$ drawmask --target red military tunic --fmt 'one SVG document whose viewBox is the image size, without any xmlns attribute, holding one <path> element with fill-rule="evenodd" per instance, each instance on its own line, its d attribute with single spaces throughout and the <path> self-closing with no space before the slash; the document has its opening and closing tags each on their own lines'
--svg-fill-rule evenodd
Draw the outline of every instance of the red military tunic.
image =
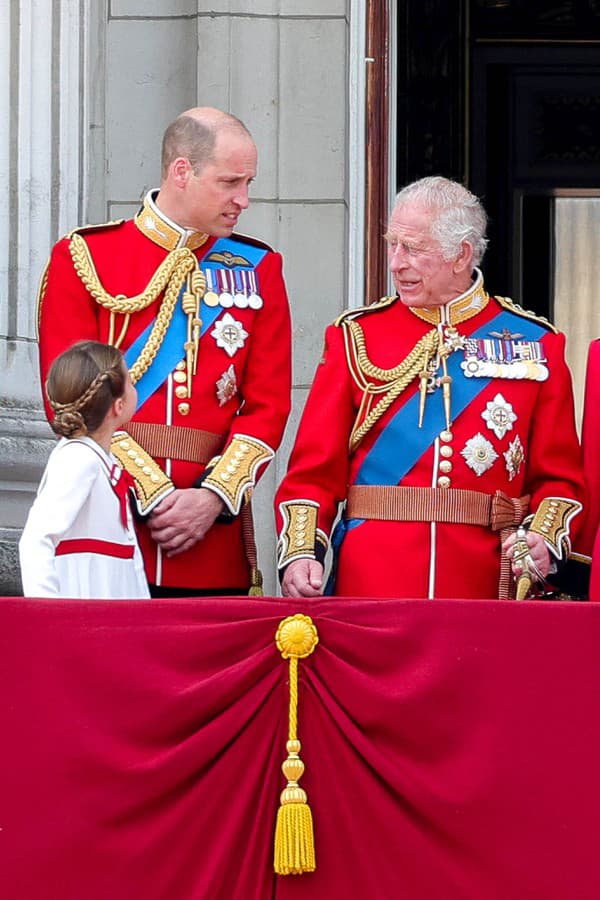
<svg viewBox="0 0 600 900">
<path fill-rule="evenodd" d="M 599 398 L 600 370 L 600 338 L 590 344 L 587 367 L 582 435 L 583 454 L 586 492 L 585 497 L 585 523 L 579 542 L 584 553 L 593 554 L 589 596 L 591 600 L 600 601 L 600 402 Z"/>
<path fill-rule="evenodd" d="M 571 378 L 564 359 L 564 336 L 512 304 L 486 295 L 479 272 L 470 291 L 438 310 L 409 309 L 394 297 L 345 315 L 326 331 L 325 348 L 303 415 L 287 473 L 276 495 L 281 568 L 298 558 L 323 558 L 340 502 L 347 501 L 342 523 L 333 538 L 337 558 L 336 595 L 421 598 L 491 598 L 511 595 L 512 581 L 506 560 L 501 568 L 500 541 L 528 515 L 535 514 L 530 526 L 541 533 L 558 559 L 568 551 L 570 521 L 580 508 L 582 485 L 579 447 L 574 423 Z"/>
<path fill-rule="evenodd" d="M 161 214 L 150 194 L 135 219 L 81 230 L 56 243 L 40 287 L 39 310 L 40 369 L 43 382 L 55 356 L 78 340 L 93 339 L 116 344 L 123 352 L 137 383 L 139 399 L 131 430 L 139 445 L 124 440 L 113 450 L 139 480 L 147 512 L 162 495 L 164 479 L 157 474 L 156 461 L 176 488 L 191 488 L 205 478 L 205 485 L 219 494 L 232 514 L 238 514 L 246 496 L 278 447 L 290 408 L 290 318 L 280 255 L 256 240 L 235 235 L 219 239 L 186 231 Z M 250 573 L 239 515 L 230 523 L 216 523 L 203 540 L 184 553 L 168 559 L 152 540 L 145 524 L 139 524 L 139 537 L 149 582 L 169 587 L 192 587 L 200 590 L 230 588 L 248 589 Z M 183 302 L 197 302 L 195 312 L 183 312 Z"/>
</svg>

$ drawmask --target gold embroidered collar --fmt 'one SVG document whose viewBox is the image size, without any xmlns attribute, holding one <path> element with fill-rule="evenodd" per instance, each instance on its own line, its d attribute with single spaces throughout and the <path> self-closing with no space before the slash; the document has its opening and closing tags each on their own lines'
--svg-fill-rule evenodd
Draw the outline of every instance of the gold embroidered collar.
<svg viewBox="0 0 600 900">
<path fill-rule="evenodd" d="M 456 325 L 467 320 L 481 312 L 489 301 L 489 296 L 484 288 L 482 272 L 475 268 L 476 277 L 470 288 L 464 293 L 440 307 L 428 308 L 421 308 L 409 307 L 410 311 L 421 319 L 432 325 L 447 324 Z"/>
<path fill-rule="evenodd" d="M 208 239 L 209 235 L 199 232 L 191 231 L 183 228 L 164 215 L 155 202 L 158 191 L 154 190 L 147 193 L 141 209 L 134 218 L 135 226 L 150 240 L 169 251 L 185 247 L 194 250 L 203 245 Z"/>
</svg>

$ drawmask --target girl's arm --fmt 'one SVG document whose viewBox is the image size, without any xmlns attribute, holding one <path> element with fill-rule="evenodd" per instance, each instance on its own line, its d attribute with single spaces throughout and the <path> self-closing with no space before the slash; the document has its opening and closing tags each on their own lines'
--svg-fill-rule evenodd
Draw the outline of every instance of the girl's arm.
<svg viewBox="0 0 600 900">
<path fill-rule="evenodd" d="M 51 455 L 36 498 L 30 511 L 19 545 L 19 553 L 24 597 L 61 597 L 61 589 L 55 565 L 55 547 L 70 528 L 88 497 L 94 483 L 100 472 L 100 460 L 87 447 L 75 442 L 67 442 L 55 448 Z"/>
</svg>

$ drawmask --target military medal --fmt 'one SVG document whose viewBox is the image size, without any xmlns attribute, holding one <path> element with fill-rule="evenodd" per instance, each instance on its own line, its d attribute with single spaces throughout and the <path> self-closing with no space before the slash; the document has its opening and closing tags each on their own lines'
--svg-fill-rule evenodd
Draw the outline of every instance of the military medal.
<svg viewBox="0 0 600 900">
<path fill-rule="evenodd" d="M 248 299 L 249 306 L 251 309 L 258 310 L 263 306 L 263 300 L 258 291 L 256 277 L 256 273 L 252 271 L 247 273 L 249 278 L 249 282 L 251 290 Z"/>
<path fill-rule="evenodd" d="M 224 405 L 236 395 L 237 391 L 237 385 L 234 365 L 231 363 L 227 370 L 223 373 L 216 383 L 216 392 L 220 407 Z"/>
<path fill-rule="evenodd" d="M 245 340 L 248 336 L 248 332 L 243 327 L 242 323 L 234 319 L 230 313 L 225 313 L 216 323 L 214 328 L 211 332 L 211 336 L 215 338 L 218 347 L 223 348 L 227 354 L 231 357 L 240 349 L 244 346 Z"/>
<path fill-rule="evenodd" d="M 229 274 L 224 270 L 215 270 L 215 273 L 220 284 L 219 305 L 226 309 L 231 308 L 234 304 L 233 295 L 230 289 L 227 275 Z"/>
<path fill-rule="evenodd" d="M 506 330 L 502 332 L 490 332 L 491 337 L 483 339 L 466 338 L 464 348 L 465 360 L 460 364 L 466 377 L 480 377 L 543 381 L 547 379 L 549 374 L 542 342 L 523 340 L 523 334 L 513 334 Z"/>
<path fill-rule="evenodd" d="M 235 292 L 234 295 L 234 303 L 236 307 L 242 309 L 248 307 L 248 296 L 244 277 L 245 272 L 241 270 L 235 270 L 231 273 L 234 283 Z"/>
<path fill-rule="evenodd" d="M 516 421 L 517 417 L 513 411 L 512 405 L 505 400 L 501 393 L 497 393 L 492 401 L 487 402 L 486 409 L 482 414 L 482 418 L 487 422 L 487 427 L 493 431 L 497 438 L 502 439 L 508 430 L 512 430 L 513 424 Z"/>
<path fill-rule="evenodd" d="M 206 269 L 204 274 L 205 274 L 207 285 L 207 290 L 203 297 L 203 302 L 210 307 L 215 307 L 219 305 L 219 296 L 215 289 L 217 285 L 215 278 L 214 270 Z"/>
<path fill-rule="evenodd" d="M 481 433 L 477 433 L 474 437 L 470 438 L 461 452 L 468 466 L 479 476 L 483 475 L 493 464 L 498 457 L 492 445 Z"/>
<path fill-rule="evenodd" d="M 514 440 L 510 442 L 508 450 L 503 455 L 506 463 L 506 467 L 509 477 L 509 481 L 512 481 L 514 477 L 518 474 L 524 461 L 524 449 L 519 436 L 517 435 Z"/>
</svg>

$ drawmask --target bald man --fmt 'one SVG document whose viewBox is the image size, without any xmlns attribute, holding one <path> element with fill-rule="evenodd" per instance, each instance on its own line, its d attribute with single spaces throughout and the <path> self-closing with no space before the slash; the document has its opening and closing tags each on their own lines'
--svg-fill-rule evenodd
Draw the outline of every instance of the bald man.
<svg viewBox="0 0 600 900">
<path fill-rule="evenodd" d="M 152 596 L 183 596 L 245 593 L 260 586 L 249 514 L 249 494 L 279 445 L 289 411 L 291 342 L 289 309 L 280 256 L 264 243 L 235 232 L 240 215 L 249 205 L 249 187 L 257 172 L 257 148 L 242 121 L 215 108 L 192 108 L 168 125 L 163 138 L 160 188 L 149 192 L 135 218 L 76 229 L 56 244 L 41 280 L 38 302 L 40 367 L 43 384 L 53 358 L 76 341 L 89 337 L 121 348 L 138 391 L 138 407 L 126 430 L 113 439 L 113 453 L 135 478 L 139 518 L 138 533 Z M 93 551 L 111 553 L 111 547 L 97 547 Z"/>
</svg>

